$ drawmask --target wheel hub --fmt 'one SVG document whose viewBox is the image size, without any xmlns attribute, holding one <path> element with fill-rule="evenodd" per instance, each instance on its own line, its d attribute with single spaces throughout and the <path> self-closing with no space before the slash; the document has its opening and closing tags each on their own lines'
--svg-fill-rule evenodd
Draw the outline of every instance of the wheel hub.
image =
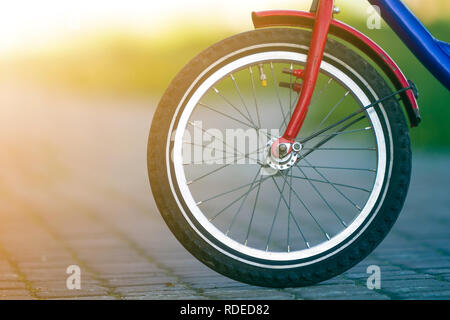
<svg viewBox="0 0 450 320">
<path fill-rule="evenodd" d="M 302 148 L 302 145 L 298 142 L 293 143 L 286 141 L 282 138 L 273 138 L 267 143 L 266 152 L 265 164 L 277 171 L 286 170 L 293 166 L 297 161 L 299 157 L 299 152 Z"/>
</svg>

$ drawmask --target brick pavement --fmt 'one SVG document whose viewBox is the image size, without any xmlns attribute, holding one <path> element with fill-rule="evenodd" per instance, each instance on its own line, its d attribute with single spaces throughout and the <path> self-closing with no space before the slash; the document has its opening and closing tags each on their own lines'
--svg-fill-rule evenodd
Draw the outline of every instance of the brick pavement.
<svg viewBox="0 0 450 320">
<path fill-rule="evenodd" d="M 365 260 L 341 276 L 311 287 L 279 290 L 253 287 L 225 278 L 204 266 L 183 249 L 165 225 L 157 211 L 149 190 L 145 165 L 147 131 L 153 111 L 152 104 L 144 100 L 123 101 L 100 98 L 88 98 L 69 97 L 45 91 L 28 89 L 24 95 L 23 88 L 1 84 L 0 89 L 0 216 L 0 299 L 272 299 L 450 299 L 450 200 L 448 190 L 450 156 L 420 153 L 414 155 L 414 174 L 406 205 L 399 220 L 385 241 Z M 82 290 L 67 290 L 66 285 L 66 267 L 74 264 L 80 266 L 82 273 Z M 373 264 L 380 265 L 382 274 L 381 290 L 370 290 L 366 288 L 367 267 Z"/>
</svg>

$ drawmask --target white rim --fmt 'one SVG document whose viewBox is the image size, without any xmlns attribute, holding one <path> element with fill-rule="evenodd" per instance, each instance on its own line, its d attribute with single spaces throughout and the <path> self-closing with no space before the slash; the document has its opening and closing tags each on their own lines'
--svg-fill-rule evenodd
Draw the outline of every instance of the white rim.
<svg viewBox="0 0 450 320">
<path fill-rule="evenodd" d="M 195 218 L 209 234 L 227 247 L 254 258 L 275 261 L 288 261 L 299 260 L 313 257 L 336 247 L 354 233 L 364 222 L 372 211 L 382 190 L 383 182 L 386 172 L 386 159 L 386 145 L 382 127 L 377 114 L 373 108 L 367 110 L 375 135 L 378 148 L 378 162 L 377 172 L 373 189 L 364 207 L 359 214 L 349 226 L 330 240 L 313 247 L 297 251 L 285 252 L 269 252 L 262 250 L 248 247 L 228 237 L 208 220 L 198 207 L 188 187 L 182 163 L 182 137 L 187 125 L 190 115 L 200 99 L 211 86 L 218 80 L 237 69 L 263 61 L 278 60 L 296 61 L 302 63 L 306 61 L 306 55 L 301 53 L 286 51 L 270 51 L 268 52 L 256 53 L 236 60 L 222 67 L 209 76 L 197 89 L 187 103 L 181 115 L 174 138 L 173 159 L 175 175 L 178 187 L 184 201 Z M 368 105 L 370 100 L 354 81 L 343 72 L 327 62 L 323 61 L 321 67 L 325 71 L 339 79 L 353 92 L 362 105 Z M 183 210 L 174 191 L 174 195 L 185 218 L 199 235 L 218 250 L 237 259 L 243 260 L 219 248 L 208 240 L 204 235 L 199 232 Z M 207 69 L 214 68 L 214 65 Z M 168 172 L 170 178 L 170 170 Z"/>
</svg>

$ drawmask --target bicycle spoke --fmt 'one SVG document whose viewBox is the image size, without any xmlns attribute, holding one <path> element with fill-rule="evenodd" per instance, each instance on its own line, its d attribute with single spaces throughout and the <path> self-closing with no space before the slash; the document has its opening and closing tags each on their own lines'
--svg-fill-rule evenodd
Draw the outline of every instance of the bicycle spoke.
<svg viewBox="0 0 450 320">
<path fill-rule="evenodd" d="M 312 98 L 311 102 L 312 102 L 318 99 L 325 90 L 330 84 L 333 80 L 333 78 L 329 78 L 329 79 L 325 85 L 321 88 L 317 95 Z"/>
<path fill-rule="evenodd" d="M 333 107 L 326 115 L 318 125 L 313 131 L 314 134 L 323 124 L 335 110 L 342 102 L 349 93 L 347 90 L 343 97 L 341 97 L 341 98 Z"/>
<path fill-rule="evenodd" d="M 233 120 L 246 126 L 250 128 L 252 128 L 256 130 L 259 130 L 259 128 L 252 125 L 244 122 L 234 117 L 217 110 L 201 102 L 197 103 L 201 106 L 206 108 L 219 114 L 223 115 L 223 116 Z"/>
<path fill-rule="evenodd" d="M 327 82 L 320 90 L 317 94 L 313 96 L 310 103 L 310 107 L 312 106 L 313 102 L 315 102 L 321 95 L 333 80 L 333 78 L 330 78 Z M 285 117 L 279 127 L 281 132 L 282 125 L 283 127 L 283 122 L 287 121 Z M 296 99 L 294 100 L 294 104 L 295 104 L 298 97 L 299 94 L 297 93 L 297 99 Z M 291 115 L 293 110 L 292 111 L 291 109 L 291 113 L 287 115 L 286 116 L 286 117 Z M 292 93 L 292 90 L 290 90 L 290 93 Z M 291 108 L 292 109 L 293 105 L 292 103 Z"/>
<path fill-rule="evenodd" d="M 245 184 L 227 191 L 225 192 L 220 193 L 216 195 L 201 201 L 197 202 L 197 205 L 203 204 L 207 202 L 218 198 L 231 193 L 239 190 L 248 186 L 252 184 L 253 183 L 248 183 L 246 184 Z"/>
<path fill-rule="evenodd" d="M 268 237 L 266 243 L 266 251 L 268 251 L 269 244 L 272 234 L 272 233 L 279 210 L 282 198 L 281 195 L 284 191 L 287 181 L 284 181 L 280 196 L 277 203 L 276 209 L 272 222 Z M 290 209 L 290 203 L 288 209 L 289 211 Z"/>
<path fill-rule="evenodd" d="M 349 151 L 376 151 L 376 148 L 362 147 L 359 148 L 355 147 L 332 147 L 320 148 L 321 147 L 306 148 L 306 147 L 302 149 L 305 150 L 315 150 L 338 151 L 342 150 Z"/>
<path fill-rule="evenodd" d="M 299 159 L 300 160 L 304 158 L 318 148 L 329 141 L 336 136 L 338 135 L 336 134 L 333 135 L 323 139 L 317 143 L 304 154 L 303 153 Z M 347 125 L 343 125 L 337 132 L 343 131 L 349 127 L 360 121 L 365 118 L 365 115 L 354 120 L 348 124 Z"/>
<path fill-rule="evenodd" d="M 317 188 L 311 181 L 305 173 L 301 168 L 297 166 L 297 169 L 299 169 L 303 175 L 308 181 L 311 186 L 316 192 L 326 205 L 333 213 L 336 217 L 341 223 L 344 227 L 347 227 L 346 223 L 343 220 L 337 213 L 333 207 L 332 209 L 332 207 L 322 194 Z"/>
<path fill-rule="evenodd" d="M 245 109 L 246 110 L 249 117 L 249 118 L 254 126 L 257 126 L 254 123 L 250 113 L 244 100 L 241 92 L 233 75 L 234 74 L 230 74 L 230 78 L 231 78 L 234 84 L 236 91 L 237 91 L 241 101 Z"/>
<path fill-rule="evenodd" d="M 363 191 L 368 193 L 372 192 L 371 191 L 364 188 L 359 187 L 346 184 L 339 183 L 335 182 L 331 182 L 329 181 L 316 179 L 310 178 L 311 181 L 323 183 L 327 184 L 340 186 L 349 188 Z M 309 179 L 307 179 L 303 177 L 293 175 L 292 177 L 298 179 L 307 180 Z"/>
<path fill-rule="evenodd" d="M 206 173 L 194 179 L 189 180 L 186 184 L 189 185 L 202 179 L 227 167 L 231 165 L 233 163 L 229 163 L 229 164 L 222 165 L 221 167 L 217 168 Z M 241 159 L 243 159 L 242 157 Z"/>
<path fill-rule="evenodd" d="M 229 105 L 240 114 L 248 121 L 254 125 L 253 121 L 250 119 L 235 106 L 224 96 L 223 96 L 217 88 L 213 87 L 212 88 L 215 92 L 217 94 Z"/>
<path fill-rule="evenodd" d="M 312 214 L 311 212 L 304 202 L 300 197 L 296 191 L 289 185 L 289 187 L 292 191 L 296 197 L 303 206 L 308 213 L 317 225 L 327 239 L 330 240 L 330 236 L 328 234 L 317 220 Z M 287 179 L 284 177 L 283 175 L 283 179 Z M 296 178 L 296 176 L 292 176 L 295 178 Z"/>
<path fill-rule="evenodd" d="M 286 117 L 282 106 L 281 98 L 279 93 L 278 86 L 272 62 L 270 62 L 270 66 L 272 74 L 273 81 L 276 93 L 278 98 L 280 109 L 282 116 L 283 121 L 286 126 L 286 120 L 285 122 Z"/>
<path fill-rule="evenodd" d="M 329 169 L 342 170 L 361 171 L 376 172 L 376 169 L 359 168 L 345 167 L 324 166 L 309 165 L 296 165 L 299 167 L 304 168 L 323 169 Z M 306 159 L 302 159 L 305 160 L 306 162 Z"/>
<path fill-rule="evenodd" d="M 280 189 L 273 176 L 270 176 L 276 187 L 280 193 L 281 196 L 283 201 L 288 209 L 289 213 L 289 217 L 293 217 L 292 218 L 304 242 L 308 249 L 309 247 L 310 249 L 310 245 L 309 243 L 306 239 L 299 225 L 285 199 L 283 195 L 280 190 Z"/>
<path fill-rule="evenodd" d="M 382 102 L 395 97 L 395 95 L 399 94 L 405 91 L 410 89 L 410 87 L 406 87 L 377 100 L 377 101 L 373 102 L 366 106 L 352 113 L 331 125 L 317 132 L 312 134 L 306 138 L 303 139 L 299 142 L 304 143 L 331 129 L 343 123 L 357 115 L 381 103 Z"/>
<path fill-rule="evenodd" d="M 287 251 L 290 252 L 290 217 L 288 214 L 287 232 Z M 288 210 L 290 210 L 291 204 L 292 193 L 292 189 L 290 187 L 289 191 L 288 204 Z M 292 185 L 292 173 L 293 169 L 289 170 L 290 176 L 290 185 Z"/>
<path fill-rule="evenodd" d="M 225 207 L 222 209 L 211 218 L 210 217 L 209 221 L 213 221 L 215 219 L 222 213 L 227 209 L 244 197 L 245 197 L 252 191 L 260 184 L 264 183 L 270 177 L 266 177 L 266 178 L 261 179 L 261 181 L 257 182 L 256 185 L 252 186 L 247 192 L 240 196 L 236 199 L 230 203 Z"/>
<path fill-rule="evenodd" d="M 264 147 L 259 148 L 255 151 L 250 153 L 245 154 L 242 152 L 238 151 L 235 147 L 231 146 L 224 141 L 224 140 L 212 135 L 202 128 L 197 126 L 196 126 L 194 122 L 189 121 L 188 123 L 192 126 L 198 128 L 206 134 L 216 139 L 223 142 L 227 147 L 231 148 L 238 153 L 244 156 L 244 158 L 248 158 L 248 155 L 252 154 L 256 152 L 266 147 Z"/>
<path fill-rule="evenodd" d="M 203 149 L 208 149 L 213 150 L 216 148 L 210 147 L 207 145 L 201 145 L 197 144 L 187 141 L 183 141 L 183 144 L 188 144 L 194 146 L 200 147 Z M 233 156 L 233 160 L 237 154 L 229 152 L 225 150 L 220 150 L 225 154 L 227 154 Z M 258 159 L 257 159 L 250 157 L 246 157 L 247 159 L 252 160 L 256 162 L 258 162 Z M 248 156 L 261 150 L 262 148 L 262 147 L 257 150 L 257 151 L 250 153 L 247 154 L 247 156 Z M 194 164 L 196 163 L 183 163 L 183 165 L 187 165 Z M 216 159 L 220 159 L 222 158 L 218 158 Z M 213 161 L 212 159 L 211 161 Z"/>
<path fill-rule="evenodd" d="M 361 208 L 348 197 L 338 188 L 325 177 L 317 168 L 318 168 L 317 166 L 313 166 L 307 159 L 302 159 L 312 168 L 327 182 L 331 185 L 333 189 L 345 199 L 349 202 L 360 211 L 362 210 Z"/>
<path fill-rule="evenodd" d="M 203 107 L 222 115 L 241 124 L 245 125 L 245 126 L 250 128 L 255 129 L 258 134 L 262 133 L 269 139 L 271 139 L 271 136 L 259 127 L 256 127 L 251 124 L 246 123 L 234 117 L 217 110 L 201 102 L 198 103 L 198 104 Z"/>
<path fill-rule="evenodd" d="M 261 187 L 261 183 L 259 183 L 258 186 L 257 192 L 255 198 L 255 199 L 251 216 L 245 240 L 244 245 L 247 245 L 248 239 L 250 233 L 251 227 L 255 213 L 255 211 Z M 260 180 L 261 182 L 262 177 L 261 175 Z"/>
<path fill-rule="evenodd" d="M 371 129 L 370 125 L 369 127 L 362 128 L 360 129 L 348 130 L 340 132 L 335 132 L 328 134 L 321 134 L 315 137 L 318 137 L 331 136 L 335 134 L 338 135 L 353 133 L 362 132 L 366 131 L 367 132 Z"/>
<path fill-rule="evenodd" d="M 289 90 L 289 107 L 290 105 L 289 111 L 290 116 L 292 113 L 292 91 L 294 90 Z M 290 72 L 289 77 L 289 84 L 290 84 L 289 88 L 292 88 L 292 73 L 291 74 Z M 293 64 L 291 62 L 290 67 L 290 69 L 291 71 L 292 72 L 293 68 Z"/>
<path fill-rule="evenodd" d="M 222 161 L 228 164 L 238 164 L 237 160 L 233 162 L 233 160 L 235 160 L 234 156 L 233 158 L 225 158 L 221 157 L 219 158 L 215 158 L 206 160 L 199 162 L 189 162 L 183 163 L 183 166 L 194 165 L 211 165 L 222 164 L 222 162 L 218 163 L 214 163 L 217 161 Z"/>
<path fill-rule="evenodd" d="M 290 117 L 291 115 L 291 113 L 287 114 L 286 113 L 286 118 L 283 119 L 284 122 L 281 123 L 279 127 L 279 131 L 281 132 L 283 127 L 283 125 L 287 125 L 285 121 L 289 115 Z M 290 109 L 293 110 L 294 104 L 296 104 L 296 100 L 290 105 Z M 297 94 L 297 99 L 298 97 L 298 92 Z"/>
<path fill-rule="evenodd" d="M 229 163 L 217 168 L 212 170 L 198 177 L 187 182 L 187 185 L 189 185 L 208 176 L 221 170 L 233 164 L 234 163 Z M 241 160 L 245 158 L 250 159 L 248 156 L 251 154 L 255 153 L 262 149 L 263 148 L 260 148 L 250 153 L 245 154 L 241 157 L 236 160 L 237 161 Z M 257 163 L 259 164 L 259 162 L 257 159 Z"/>
<path fill-rule="evenodd" d="M 257 99 L 256 94 L 256 90 L 254 81 L 253 76 L 253 74 L 252 67 L 249 67 L 250 78 L 251 78 L 252 89 L 254 100 L 256 112 L 257 113 L 258 127 L 261 128 L 261 121 L 260 116 Z"/>
<path fill-rule="evenodd" d="M 260 167 L 253 179 L 249 188 L 246 193 L 245 193 L 242 201 L 238 209 L 234 215 L 226 232 L 225 234 L 227 237 L 229 233 L 232 228 L 237 217 L 240 213 L 245 202 L 248 196 L 253 189 L 252 189 L 255 182 L 258 176 L 258 175 L 261 171 L 261 167 Z M 261 182 L 262 181 L 258 182 L 261 183 Z"/>
</svg>

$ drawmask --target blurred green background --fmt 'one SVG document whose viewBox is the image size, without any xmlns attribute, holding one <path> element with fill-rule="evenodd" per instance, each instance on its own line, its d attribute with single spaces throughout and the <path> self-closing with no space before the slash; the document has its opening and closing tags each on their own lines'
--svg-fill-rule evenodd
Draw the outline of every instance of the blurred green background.
<svg viewBox="0 0 450 320">
<path fill-rule="evenodd" d="M 235 9 L 237 17 L 244 17 L 243 9 L 235 8 L 225 13 L 211 11 L 205 10 L 183 15 L 183 6 L 174 7 L 178 13 L 175 18 L 151 27 L 151 32 L 134 28 L 123 28 L 116 25 L 106 27 L 82 29 L 63 36 L 55 41 L 27 49 L 6 51 L 0 58 L 0 76 L 4 79 L 16 78 L 37 83 L 59 90 L 66 90 L 88 95 L 102 94 L 112 96 L 138 96 L 159 98 L 177 72 L 191 59 L 202 50 L 214 43 L 228 36 L 252 29 L 250 11 L 243 22 L 229 23 Z M 368 2 L 336 0 L 342 11 L 336 18 L 352 25 L 379 43 L 393 58 L 399 65 L 408 78 L 415 82 L 419 90 L 419 103 L 423 120 L 420 126 L 411 131 L 414 148 L 423 150 L 430 149 L 446 152 L 450 151 L 450 93 L 435 79 L 427 71 L 383 21 L 381 29 L 368 29 L 366 25 Z M 448 0 L 435 0 L 431 1 L 405 1 L 437 38 L 450 42 L 450 5 Z M 307 9 L 310 1 L 264 1 L 256 9 Z M 207 3 L 196 1 L 195 5 L 200 9 Z M 238 0 L 229 4 L 239 6 Z"/>
</svg>

